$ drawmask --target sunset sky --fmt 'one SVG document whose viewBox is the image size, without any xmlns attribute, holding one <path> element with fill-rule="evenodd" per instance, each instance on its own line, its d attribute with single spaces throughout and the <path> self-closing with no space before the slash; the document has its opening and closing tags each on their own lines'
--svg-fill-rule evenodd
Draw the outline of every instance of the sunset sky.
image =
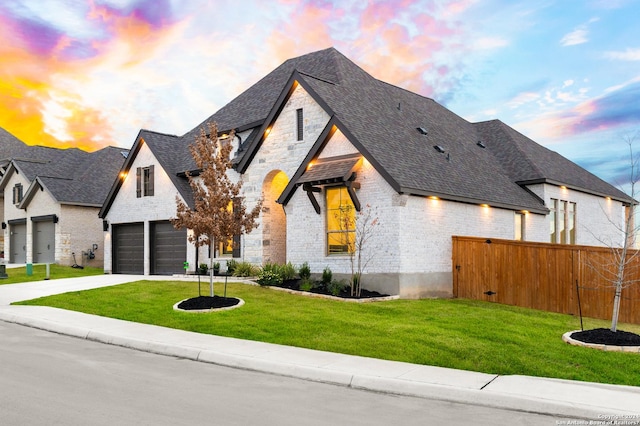
<svg viewBox="0 0 640 426">
<path fill-rule="evenodd" d="M 612 183 L 622 184 L 629 168 L 628 150 L 623 137 L 640 132 L 640 0 L 458 0 L 332 1 L 278 0 L 0 0 L 0 126 L 27 143 L 92 150 L 111 145 L 130 148 L 140 128 L 182 135 L 287 59 L 333 46 L 377 78 L 432 98 L 470 121 L 500 119 L 545 146 L 564 155 Z M 640 153 L 640 137 L 635 148 Z"/>
</svg>

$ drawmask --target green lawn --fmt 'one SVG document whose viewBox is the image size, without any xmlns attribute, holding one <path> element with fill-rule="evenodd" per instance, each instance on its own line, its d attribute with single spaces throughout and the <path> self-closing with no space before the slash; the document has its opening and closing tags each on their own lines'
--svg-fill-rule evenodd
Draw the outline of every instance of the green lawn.
<svg viewBox="0 0 640 426">
<path fill-rule="evenodd" d="M 33 265 L 33 272 L 30 276 L 26 274 L 26 267 L 12 268 L 7 268 L 6 271 L 8 278 L 0 279 L 0 285 L 44 280 L 46 276 L 46 265 L 42 264 Z M 51 279 L 70 278 L 104 274 L 104 270 L 100 268 L 85 267 L 84 269 L 74 268 L 67 266 L 63 266 L 55 264 L 50 264 L 50 273 L 49 278 Z"/>
<path fill-rule="evenodd" d="M 560 339 L 564 332 L 579 328 L 579 318 L 570 316 L 464 299 L 444 300 L 404 300 L 359 304 L 298 296 L 270 289 L 234 283 L 229 284 L 228 295 L 245 299 L 246 305 L 238 309 L 204 314 L 177 312 L 172 309 L 173 303 L 197 295 L 197 283 L 140 281 L 123 285 L 47 297 L 17 304 L 45 305 L 133 321 L 204 333 L 398 361 L 507 375 L 517 374 L 640 386 L 640 354 L 606 352 L 568 345 Z M 607 327 L 607 322 L 585 318 L 585 328 Z M 640 326 L 623 325 L 620 329 L 640 333 Z M 217 284 L 218 293 L 223 287 Z"/>
</svg>

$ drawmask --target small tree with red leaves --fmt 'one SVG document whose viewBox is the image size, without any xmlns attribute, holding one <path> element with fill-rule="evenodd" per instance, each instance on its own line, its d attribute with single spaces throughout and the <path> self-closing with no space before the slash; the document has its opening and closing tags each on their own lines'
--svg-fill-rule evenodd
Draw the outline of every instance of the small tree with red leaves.
<svg viewBox="0 0 640 426">
<path fill-rule="evenodd" d="M 231 155 L 232 149 L 232 141 L 235 135 L 234 130 L 225 138 L 218 138 L 217 123 L 207 123 L 206 128 L 202 128 L 194 143 L 188 147 L 198 169 L 196 172 L 186 174 L 193 193 L 194 207 L 189 207 L 180 197 L 176 195 L 177 214 L 171 221 L 175 228 L 193 230 L 187 239 L 197 247 L 210 246 L 214 254 L 210 259 L 210 296 L 213 297 L 213 258 L 215 254 L 215 244 L 232 240 L 237 244 L 233 237 L 250 232 L 258 226 L 257 222 L 262 206 L 262 198 L 249 212 L 240 194 L 243 184 L 242 179 L 234 184 L 227 173 L 232 167 Z"/>
</svg>

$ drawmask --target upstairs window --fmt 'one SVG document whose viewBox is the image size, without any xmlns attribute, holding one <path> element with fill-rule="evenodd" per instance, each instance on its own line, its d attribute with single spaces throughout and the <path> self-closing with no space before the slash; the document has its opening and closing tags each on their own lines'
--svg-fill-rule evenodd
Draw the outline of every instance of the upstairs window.
<svg viewBox="0 0 640 426">
<path fill-rule="evenodd" d="M 138 167 L 136 171 L 136 196 L 139 198 L 145 196 L 154 196 L 154 165 L 146 167 Z"/>
<path fill-rule="evenodd" d="M 18 204 L 22 201 L 23 197 L 23 186 L 20 182 L 13 187 L 13 204 Z"/>
<path fill-rule="evenodd" d="M 327 251 L 329 255 L 336 254 L 348 254 L 354 251 L 355 235 L 355 219 L 356 209 L 345 186 L 339 187 L 326 187 L 326 213 Z"/>
<path fill-rule="evenodd" d="M 301 108 L 296 110 L 296 118 L 297 132 L 296 130 L 297 136 L 297 141 L 302 141 L 304 138 L 304 124 L 303 109 Z"/>
</svg>

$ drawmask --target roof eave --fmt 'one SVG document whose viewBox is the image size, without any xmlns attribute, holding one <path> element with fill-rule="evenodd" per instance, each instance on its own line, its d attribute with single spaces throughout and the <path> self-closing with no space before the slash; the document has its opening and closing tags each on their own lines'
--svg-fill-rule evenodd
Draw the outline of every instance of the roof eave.
<svg viewBox="0 0 640 426">
<path fill-rule="evenodd" d="M 565 187 L 568 189 L 592 195 L 598 196 L 604 198 L 610 198 L 617 201 L 624 203 L 631 203 L 638 204 L 638 201 L 629 196 L 623 197 L 616 195 L 612 194 L 604 193 L 565 183 L 551 179 L 544 178 L 534 179 L 515 182 L 519 185 L 524 186 L 539 184 L 548 184 L 560 187 Z"/>
<path fill-rule="evenodd" d="M 142 130 L 140 130 L 136 138 L 136 140 L 128 155 L 105 200 L 99 213 L 99 217 L 103 219 L 105 218 L 113 203 L 118 192 L 124 181 L 123 176 L 127 175 L 144 141 L 141 136 Z"/>
<path fill-rule="evenodd" d="M 487 205 L 491 207 L 515 211 L 525 211 L 538 214 L 546 215 L 549 213 L 549 209 L 543 206 L 525 205 L 518 205 L 496 201 L 476 199 L 476 198 L 462 196 L 423 190 L 414 188 L 402 187 L 400 193 L 417 196 L 426 197 L 435 197 L 442 200 L 459 202 L 461 203 L 479 205 Z"/>
</svg>

